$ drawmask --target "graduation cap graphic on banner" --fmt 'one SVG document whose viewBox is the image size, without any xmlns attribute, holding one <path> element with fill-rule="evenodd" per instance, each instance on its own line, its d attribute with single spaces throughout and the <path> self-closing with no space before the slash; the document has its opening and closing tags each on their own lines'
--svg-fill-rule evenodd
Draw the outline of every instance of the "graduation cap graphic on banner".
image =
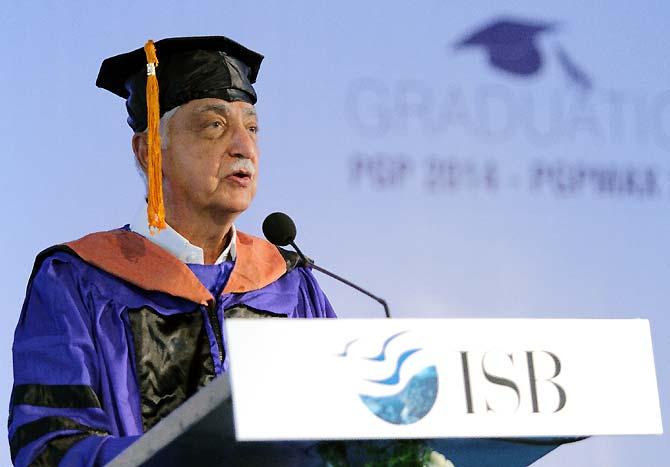
<svg viewBox="0 0 670 467">
<path fill-rule="evenodd" d="M 546 58 L 542 49 L 538 44 L 541 37 L 554 32 L 557 28 L 556 24 L 547 22 L 536 22 L 508 19 L 501 19 L 490 22 L 464 37 L 454 45 L 457 50 L 472 47 L 481 47 L 487 55 L 489 64 L 496 69 L 514 75 L 524 77 L 535 75 L 542 69 Z M 554 50 L 559 64 L 571 82 L 583 89 L 590 89 L 592 85 L 590 78 L 569 56 L 560 45 Z"/>
</svg>

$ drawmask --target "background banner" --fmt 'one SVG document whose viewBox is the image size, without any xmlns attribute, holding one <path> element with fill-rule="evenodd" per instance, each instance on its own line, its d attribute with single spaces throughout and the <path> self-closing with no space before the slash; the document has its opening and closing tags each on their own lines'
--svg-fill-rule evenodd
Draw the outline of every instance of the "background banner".
<svg viewBox="0 0 670 467">
<path fill-rule="evenodd" d="M 142 202 L 143 186 L 135 171 L 123 101 L 93 85 L 103 58 L 142 46 L 149 37 L 225 34 L 266 55 L 258 80 L 261 157 L 259 191 L 253 207 L 239 219 L 238 228 L 257 235 L 266 214 L 279 210 L 289 213 L 298 225 L 297 244 L 320 264 L 362 284 L 388 300 L 395 317 L 465 317 L 646 318 L 651 325 L 662 410 L 668 413 L 670 372 L 670 289 L 664 284 L 670 275 L 670 159 L 670 66 L 667 59 L 669 5 L 665 1 L 545 2 L 519 1 L 501 8 L 499 2 L 306 2 L 178 1 L 97 3 L 74 0 L 67 2 L 10 2 L 0 16 L 3 105 L 0 127 L 3 143 L 0 188 L 4 202 L 2 239 L 5 263 L 0 282 L 4 311 L 0 340 L 0 397 L 6 410 L 11 389 L 11 343 L 35 254 L 47 246 L 128 223 Z M 670 455 L 670 437 L 598 437 L 557 451 L 536 465 L 662 465 Z M 320 281 L 342 318 L 383 316 L 380 305 L 324 277 Z M 9 460 L 7 443 L 0 443 L 0 457 Z"/>
</svg>

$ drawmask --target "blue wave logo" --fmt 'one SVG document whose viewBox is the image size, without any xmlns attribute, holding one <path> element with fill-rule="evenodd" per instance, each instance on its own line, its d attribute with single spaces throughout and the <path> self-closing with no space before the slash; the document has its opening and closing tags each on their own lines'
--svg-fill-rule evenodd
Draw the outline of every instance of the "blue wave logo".
<svg viewBox="0 0 670 467">
<path fill-rule="evenodd" d="M 431 365 L 423 368 L 411 376 L 404 386 L 400 388 L 401 376 L 401 371 L 405 363 L 423 349 L 417 348 L 412 348 L 400 352 L 395 360 L 392 373 L 380 379 L 365 379 L 366 382 L 370 383 L 384 393 L 388 393 L 390 387 L 397 387 L 398 391 L 390 395 L 377 396 L 368 394 L 358 394 L 362 401 L 373 414 L 389 423 L 400 425 L 412 424 L 420 420 L 427 415 L 434 405 L 438 391 L 438 378 L 436 366 Z M 404 331 L 391 336 L 384 341 L 380 350 L 376 355 L 362 358 L 372 363 L 368 368 L 375 370 L 377 366 L 387 367 L 387 347 L 396 339 L 408 331 Z M 359 340 L 357 339 L 346 344 L 343 352 L 339 353 L 338 357 L 350 357 L 350 348 Z"/>
<path fill-rule="evenodd" d="M 552 33 L 558 28 L 555 23 L 537 22 L 515 19 L 498 19 L 476 29 L 455 44 L 455 48 L 459 50 L 468 47 L 479 47 L 487 53 L 489 64 L 496 69 L 514 75 L 525 77 L 535 75 L 541 70 L 546 59 L 545 55 L 538 45 L 538 36 Z M 554 52 L 559 65 L 572 83 L 586 91 L 592 88 L 591 78 L 576 63 L 560 45 L 556 45 Z"/>
</svg>

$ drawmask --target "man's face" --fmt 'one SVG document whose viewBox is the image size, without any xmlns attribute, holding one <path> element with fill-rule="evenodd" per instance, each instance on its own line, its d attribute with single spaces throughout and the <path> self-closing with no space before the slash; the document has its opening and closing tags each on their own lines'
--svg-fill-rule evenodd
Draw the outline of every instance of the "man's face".
<svg viewBox="0 0 670 467">
<path fill-rule="evenodd" d="M 258 172 L 258 155 L 257 139 L 258 123 L 254 106 L 242 101 L 229 102 L 214 98 L 192 100 L 181 106 L 168 122 L 168 145 L 163 151 L 164 195 L 167 209 L 189 210 L 213 215 L 234 213 L 239 214 L 248 208 L 255 194 Z"/>
</svg>

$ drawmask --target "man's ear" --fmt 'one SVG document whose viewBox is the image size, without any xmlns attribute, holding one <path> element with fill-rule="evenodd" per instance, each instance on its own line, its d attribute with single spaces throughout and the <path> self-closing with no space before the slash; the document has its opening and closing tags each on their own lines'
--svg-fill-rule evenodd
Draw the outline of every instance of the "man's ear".
<svg viewBox="0 0 670 467">
<path fill-rule="evenodd" d="M 137 163 L 142 169 L 145 174 L 147 174 L 148 168 L 148 151 L 147 136 L 146 131 L 142 133 L 135 133 L 132 138 L 132 147 Z"/>
</svg>

